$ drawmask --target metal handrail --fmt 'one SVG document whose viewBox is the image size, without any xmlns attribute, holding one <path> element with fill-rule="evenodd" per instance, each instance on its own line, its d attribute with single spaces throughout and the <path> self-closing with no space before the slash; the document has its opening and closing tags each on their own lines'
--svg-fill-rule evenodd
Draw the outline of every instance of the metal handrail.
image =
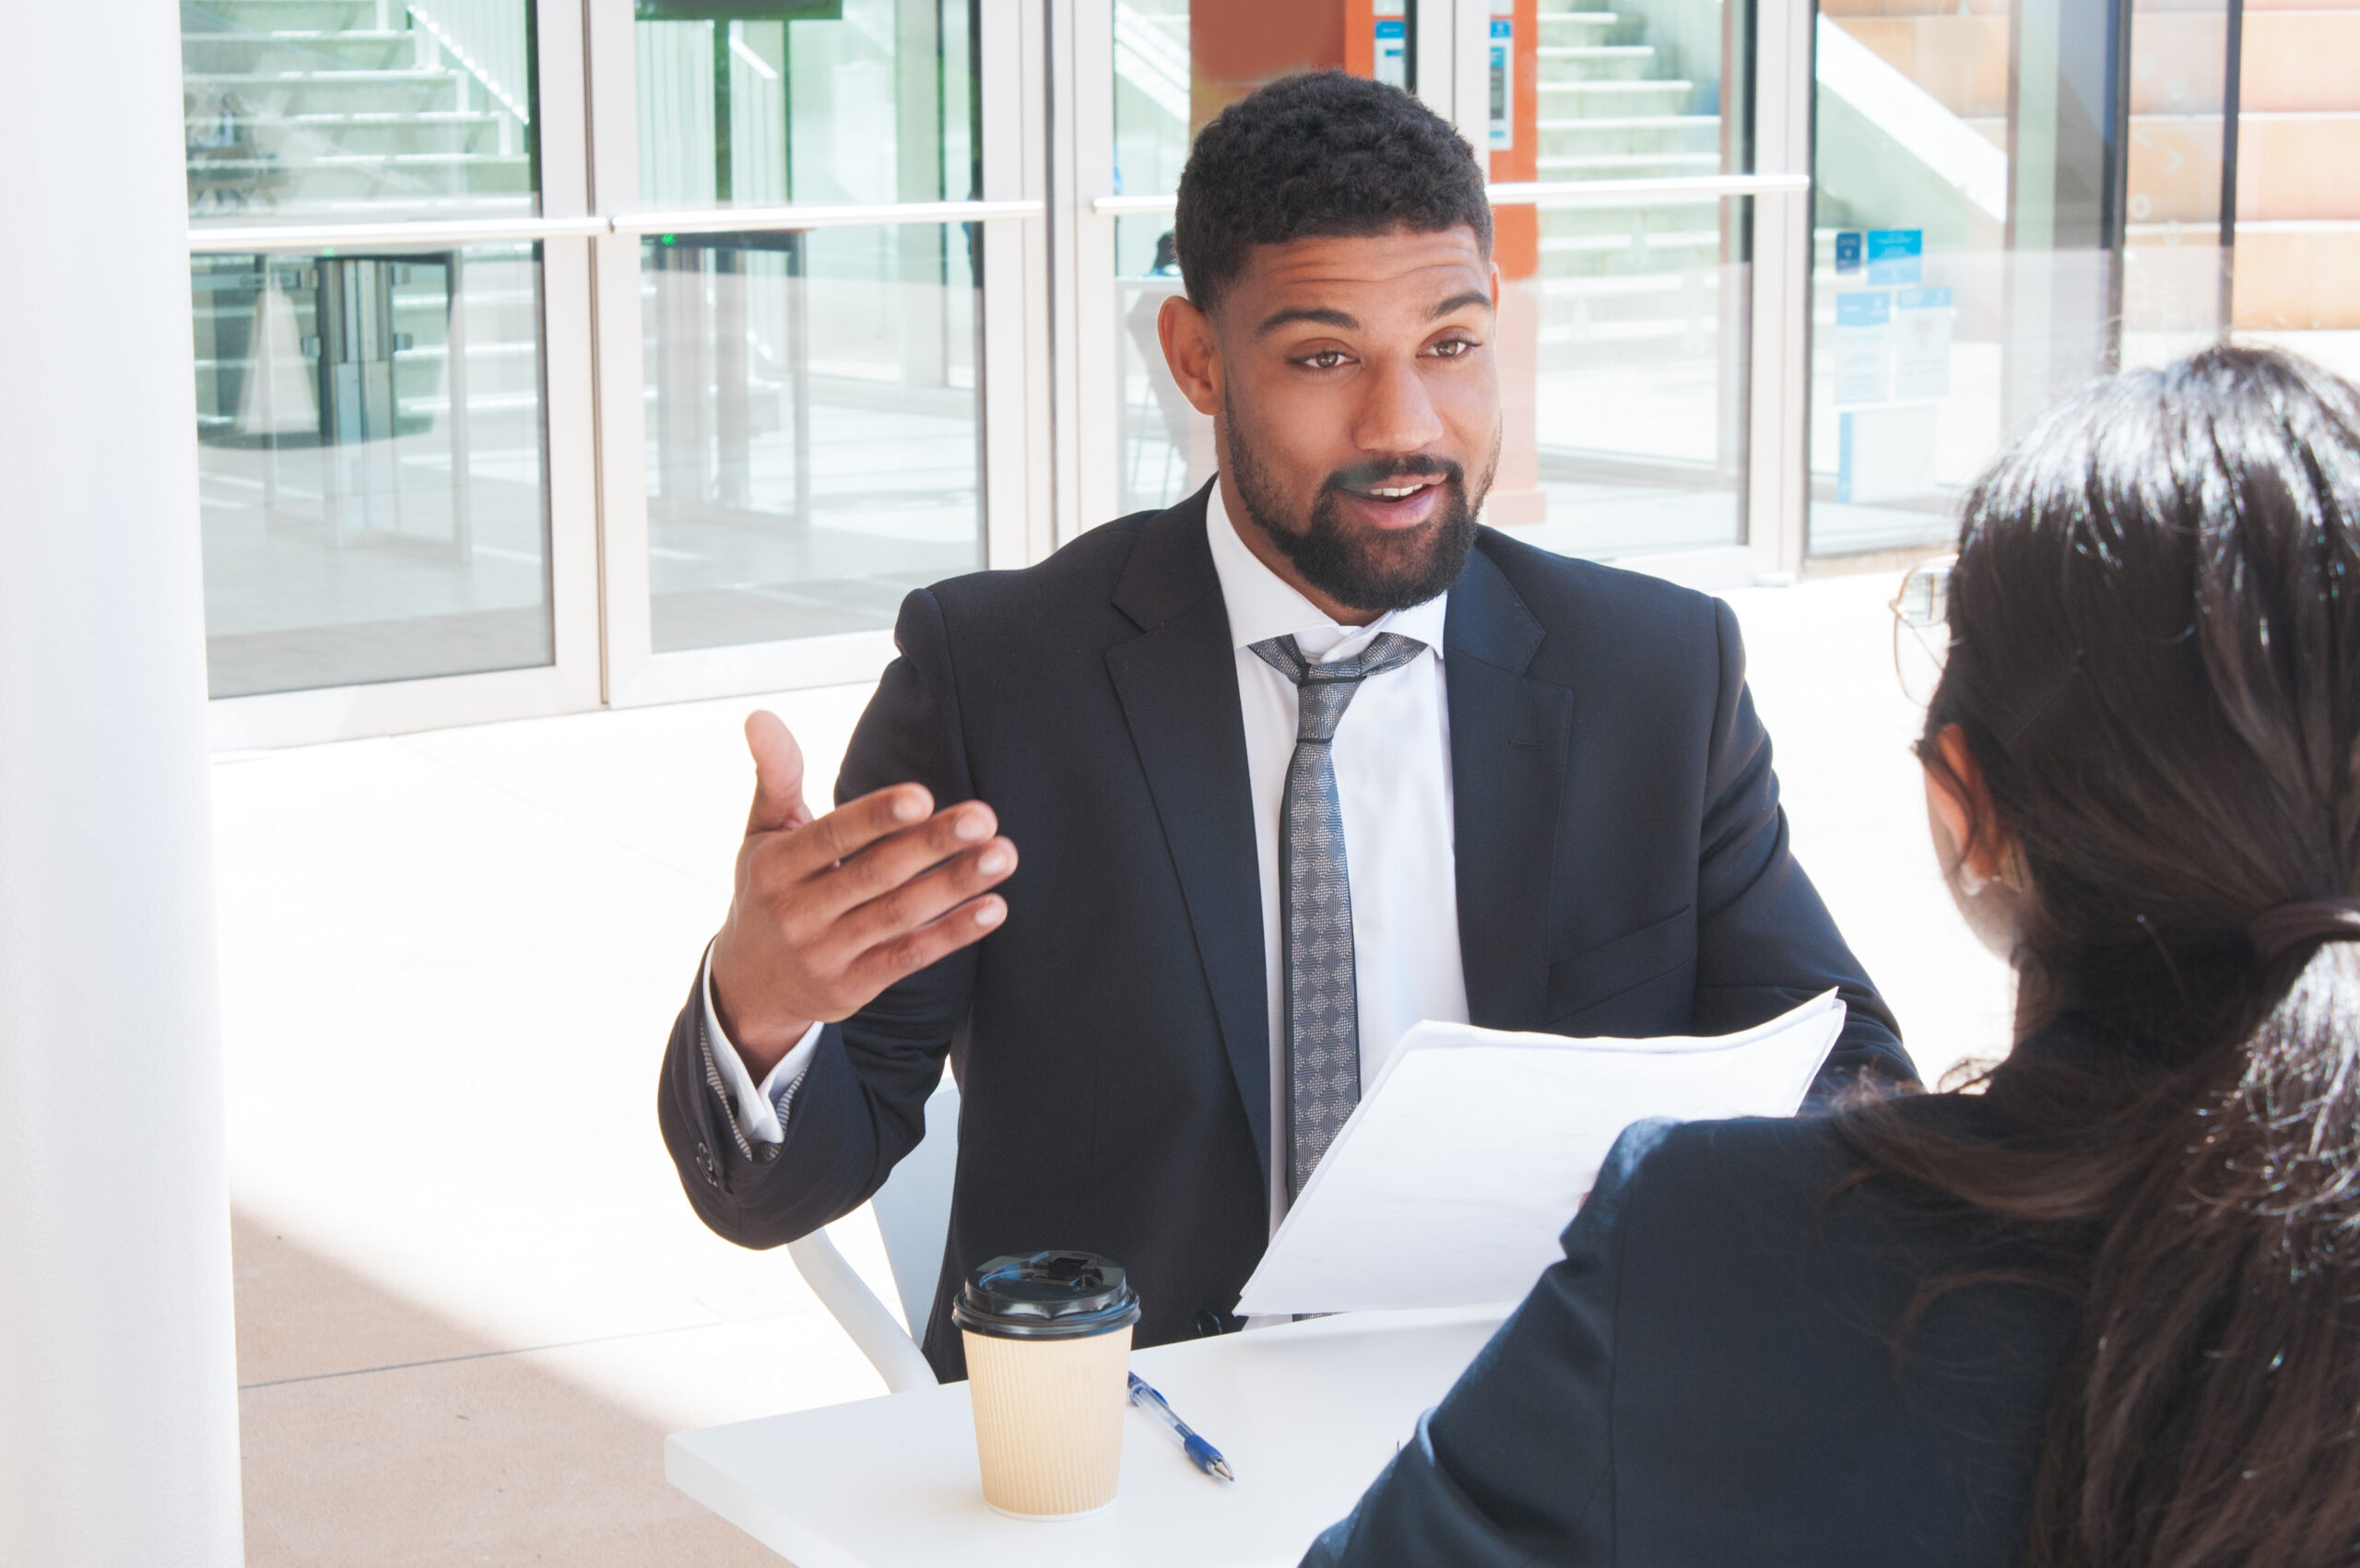
<svg viewBox="0 0 2360 1568">
<path fill-rule="evenodd" d="M 309 251 L 397 244 L 468 244 L 543 240 L 608 233 L 609 221 L 601 216 L 557 218 L 528 218 L 273 226 L 247 226 L 191 229 L 187 242 L 192 254 L 293 250 Z"/>
<path fill-rule="evenodd" d="M 308 250 L 388 244 L 490 243 L 589 236 L 802 230 L 838 227 L 982 221 L 1041 217 L 1045 207 L 1038 199 L 693 208 L 565 218 L 396 220 L 367 223 L 201 228 L 188 231 L 191 253 Z M 1486 186 L 1493 206 L 1535 204 L 1617 205 L 1655 197 L 1705 197 L 1800 194 L 1812 188 L 1806 174 L 1726 174 L 1618 180 L 1503 183 Z M 1150 215 L 1173 211 L 1177 198 L 1172 195 L 1111 195 L 1093 198 L 1089 205 L 1100 216 Z"/>
<path fill-rule="evenodd" d="M 1176 205 L 1176 195 L 1110 195 L 1092 198 L 1090 205 L 1093 212 L 1101 216 L 1162 215 L 1174 211 Z"/>
<path fill-rule="evenodd" d="M 954 201 L 827 206 L 819 205 L 702 208 L 620 214 L 610 219 L 615 232 L 626 234 L 726 232 L 762 230 L 803 230 L 888 224 L 962 222 L 1042 216 L 1045 206 L 1038 200 L 1002 200 L 998 201 Z"/>
<path fill-rule="evenodd" d="M 1654 177 L 1613 180 L 1498 183 L 1487 186 L 1487 195 L 1493 206 L 1533 204 L 1622 205 L 1633 200 L 1661 196 L 1722 197 L 1807 193 L 1813 183 L 1809 174 L 1731 174 Z"/>
<path fill-rule="evenodd" d="M 1764 195 L 1809 192 L 1812 183 L 1809 174 L 1739 174 L 1673 176 L 1612 180 L 1499 183 L 1487 185 L 1486 194 L 1493 206 L 1545 202 L 1578 205 L 1619 205 L 1652 197 Z M 1089 205 L 1100 217 L 1162 214 L 1174 211 L 1177 198 L 1172 195 L 1100 195 Z"/>
<path fill-rule="evenodd" d="M 193 228 L 187 234 L 190 253 L 307 251 L 401 244 L 477 244 L 596 236 L 796 230 L 833 227 L 978 221 L 1041 217 L 1045 207 L 1038 200 L 1018 200 L 689 209 L 561 218 L 525 218 Z"/>
</svg>

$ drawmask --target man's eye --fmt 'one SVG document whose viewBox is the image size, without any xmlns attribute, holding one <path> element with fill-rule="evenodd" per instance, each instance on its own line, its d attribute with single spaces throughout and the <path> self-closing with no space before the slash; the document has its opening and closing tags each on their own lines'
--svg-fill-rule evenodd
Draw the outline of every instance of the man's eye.
<svg viewBox="0 0 2360 1568">
<path fill-rule="evenodd" d="M 1434 346 L 1434 352 L 1442 357 L 1450 358 L 1461 357 L 1477 346 L 1469 340 L 1444 340 Z"/>
<path fill-rule="evenodd" d="M 1306 357 L 1300 362 L 1311 368 L 1324 370 L 1334 369 L 1347 362 L 1349 357 L 1340 350 L 1329 349 L 1319 351 Z"/>
</svg>

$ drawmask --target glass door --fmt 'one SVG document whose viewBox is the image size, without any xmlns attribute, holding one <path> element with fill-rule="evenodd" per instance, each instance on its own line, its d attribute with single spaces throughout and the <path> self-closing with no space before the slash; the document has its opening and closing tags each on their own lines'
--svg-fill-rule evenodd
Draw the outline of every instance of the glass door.
<svg viewBox="0 0 2360 1568">
<path fill-rule="evenodd" d="M 2360 378 L 2360 13 L 2342 0 L 2219 0 L 2238 17 L 2226 56 L 2233 63 L 2224 194 L 2233 216 L 2232 326 L 2239 339 L 2273 343 L 2311 358 L 2347 378 Z M 2197 34 L 2171 55 L 2157 48 L 2150 70 L 2134 69 L 2134 92 L 2143 86 L 2168 100 L 2176 83 L 2204 84 L 2204 73 L 2189 68 L 2187 55 L 2202 39 Z"/>
<path fill-rule="evenodd" d="M 2234 98 L 2235 0 L 1966 0 L 1955 10 L 1929 11 L 1906 0 L 1823 0 L 1817 30 L 1817 183 L 1812 299 L 1810 547 L 1814 555 L 1930 546 L 1953 536 L 1959 496 L 1983 466 L 2047 408 L 2095 376 L 2185 354 L 2226 332 L 2228 217 L 2236 209 Z"/>
<path fill-rule="evenodd" d="M 1506 432 L 1486 521 L 1562 553 L 1607 558 L 1736 546 L 1744 543 L 1750 317 L 1752 7 L 1741 0 L 1486 0 L 1489 99 L 1471 127 L 1488 149 L 1504 293 L 1499 341 Z"/>
<path fill-rule="evenodd" d="M 1077 415 L 1081 525 L 1178 500 L 1212 474 L 1211 424 L 1186 403 L 1164 367 L 1154 327 L 1161 302 L 1182 287 L 1171 245 L 1172 196 L 1194 132 L 1234 98 L 1292 71 L 1337 67 L 1405 87 L 1451 120 L 1487 159 L 1504 289 L 1499 332 L 1504 427 L 1501 466 L 1484 518 L 1547 548 L 1591 556 L 1656 555 L 1743 546 L 1746 537 L 1752 206 L 1764 182 L 1751 171 L 1752 8 L 1740 0 L 1625 0 L 1607 9 L 1583 0 L 1357 0 L 1257 6 L 1216 0 L 1115 0 L 1076 24 L 1103 52 L 1103 123 L 1090 124 L 1091 61 L 1080 56 L 1077 116 L 1082 395 Z M 1729 573 L 1749 575 L 1751 560 L 1730 560 Z"/>
<path fill-rule="evenodd" d="M 631 702 L 867 676 L 890 654 L 890 628 L 908 590 L 985 565 L 986 555 L 983 255 L 993 207 L 984 201 L 985 12 L 1014 8 L 962 0 L 635 0 L 629 18 L 631 169 L 602 159 L 601 187 L 627 185 L 601 284 L 636 305 L 606 319 L 600 356 L 638 395 L 607 401 L 609 700 Z M 605 100 L 602 124 L 624 118 Z"/>
<path fill-rule="evenodd" d="M 561 627 L 552 525 L 550 347 L 544 332 L 552 283 L 578 299 L 584 255 L 547 211 L 581 211 L 577 182 L 560 178 L 545 210 L 542 159 L 549 118 L 578 127 L 579 104 L 544 102 L 529 0 L 199 0 L 182 7 L 184 121 L 209 681 L 215 698 L 257 699 L 330 689 L 388 688 L 304 712 L 401 708 L 390 684 L 539 670 L 518 684 L 442 689 L 441 701 L 469 705 L 595 701 L 595 607 L 585 600 Z M 283 734 L 284 703 L 244 706 L 229 739 L 255 742 Z M 581 442 L 576 425 L 558 436 L 571 451 Z M 560 663 L 581 678 L 549 681 Z"/>
<path fill-rule="evenodd" d="M 1157 340 L 1156 317 L 1163 301 L 1182 289 L 1170 221 L 1178 179 L 1196 132 L 1231 103 L 1268 81 L 1306 70 L 1339 69 L 1402 86 L 1450 112 L 1455 13 L 1450 0 L 1292 0 L 1275 6 L 1245 0 L 1085 0 L 1075 10 L 1074 135 L 1078 354 L 1070 363 L 1076 383 L 1070 472 L 1080 497 L 1066 527 L 1086 527 L 1128 513 L 1168 506 L 1204 484 L 1214 471 L 1211 423 L 1190 407 L 1169 375 Z"/>
</svg>

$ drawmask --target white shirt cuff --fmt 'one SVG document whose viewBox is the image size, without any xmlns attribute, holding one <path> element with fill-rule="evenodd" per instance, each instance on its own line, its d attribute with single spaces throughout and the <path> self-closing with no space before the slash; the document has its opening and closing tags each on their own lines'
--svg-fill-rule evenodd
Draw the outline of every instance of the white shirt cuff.
<svg viewBox="0 0 2360 1568">
<path fill-rule="evenodd" d="M 792 1049 L 773 1066 L 758 1088 L 720 1023 L 711 993 L 711 954 L 708 947 L 701 984 L 705 1025 L 713 1056 L 729 1091 L 741 1129 L 751 1143 L 781 1144 L 785 1135 L 777 1102 L 782 1095 L 792 1096 L 814 1057 L 824 1025 L 816 1021 Z"/>
</svg>

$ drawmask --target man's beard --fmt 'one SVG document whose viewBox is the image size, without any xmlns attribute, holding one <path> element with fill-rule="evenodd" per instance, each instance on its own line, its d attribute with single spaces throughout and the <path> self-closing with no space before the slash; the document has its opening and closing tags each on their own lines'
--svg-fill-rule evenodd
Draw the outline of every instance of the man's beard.
<svg viewBox="0 0 2360 1568">
<path fill-rule="evenodd" d="M 1409 608 L 1446 592 L 1462 572 L 1476 536 L 1476 513 L 1494 477 L 1499 452 L 1496 439 L 1471 494 L 1461 464 L 1415 455 L 1359 465 L 1330 475 L 1313 501 L 1307 524 L 1294 527 L 1282 493 L 1256 460 L 1244 425 L 1224 398 L 1230 477 L 1252 524 L 1269 538 L 1310 585 L 1339 604 L 1356 610 L 1378 613 Z M 1444 493 L 1436 513 L 1425 525 L 1398 534 L 1351 526 L 1343 514 L 1340 495 L 1349 488 L 1367 488 L 1395 477 L 1441 476 Z"/>
</svg>

